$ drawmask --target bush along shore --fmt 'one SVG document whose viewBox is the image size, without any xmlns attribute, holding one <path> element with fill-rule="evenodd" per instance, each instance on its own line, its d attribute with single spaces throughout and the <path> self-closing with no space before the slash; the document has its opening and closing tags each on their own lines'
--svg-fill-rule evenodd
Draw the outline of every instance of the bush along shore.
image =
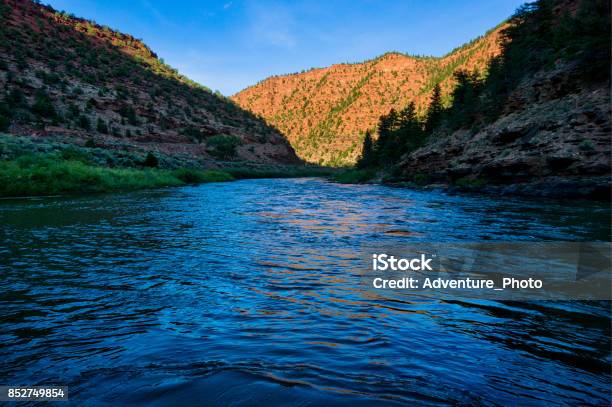
<svg viewBox="0 0 612 407">
<path fill-rule="evenodd" d="M 270 178 L 316 176 L 329 175 L 329 170 L 316 167 L 284 166 L 255 166 L 240 162 L 215 163 L 217 168 L 205 168 L 203 163 L 193 160 L 188 160 L 147 152 L 136 152 L 116 151 L 93 147 L 84 147 L 8 135 L 0 135 L 0 197 L 44 196 L 77 193 L 93 193 L 127 191 L 150 188 L 177 186 L 210 182 L 222 182 L 248 178 Z"/>
</svg>

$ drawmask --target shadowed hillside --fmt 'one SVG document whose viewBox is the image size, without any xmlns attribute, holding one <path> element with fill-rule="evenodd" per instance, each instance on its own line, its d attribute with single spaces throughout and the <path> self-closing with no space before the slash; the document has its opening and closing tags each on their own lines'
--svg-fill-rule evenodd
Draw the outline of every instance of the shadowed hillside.
<svg viewBox="0 0 612 407">
<path fill-rule="evenodd" d="M 426 106 L 434 85 L 440 83 L 444 102 L 448 102 L 448 96 L 455 83 L 453 72 L 458 69 L 484 70 L 492 57 L 499 54 L 500 49 L 498 45 L 501 26 L 490 31 L 486 35 L 458 48 L 441 58 L 427 57 L 415 57 L 397 53 L 389 53 L 369 61 L 352 64 L 340 64 L 290 75 L 271 77 L 236 94 L 233 98 L 240 106 L 262 116 L 286 135 L 299 156 L 309 162 L 332 165 L 344 165 L 354 163 L 360 153 L 365 131 L 375 128 L 380 116 L 389 112 L 393 108 L 400 110 L 410 101 L 415 101 L 418 110 L 422 111 Z"/>
<path fill-rule="evenodd" d="M 490 61 L 486 75 L 476 71 L 458 70 L 453 74 L 456 84 L 451 93 L 451 103 L 444 106 L 434 92 L 425 115 L 417 115 L 413 104 L 381 116 L 377 128 L 377 137 L 367 136 L 358 165 L 371 176 L 378 171 L 378 178 L 392 182 L 408 181 L 414 184 L 441 184 L 500 193 L 535 195 L 553 197 L 584 197 L 609 200 L 611 188 L 611 157 L 610 58 L 610 3 L 606 0 L 540 0 L 520 7 L 502 32 L 501 53 Z"/>
<path fill-rule="evenodd" d="M 0 130 L 12 134 L 40 136 L 56 141 L 121 150 L 151 151 L 174 156 L 192 157 L 204 162 L 216 160 L 245 160 L 262 163 L 295 163 L 297 159 L 291 147 L 278 131 L 231 101 L 188 79 L 166 64 L 141 41 L 133 37 L 33 2 L 20 0 L 1 0 L 0 5 Z"/>
</svg>

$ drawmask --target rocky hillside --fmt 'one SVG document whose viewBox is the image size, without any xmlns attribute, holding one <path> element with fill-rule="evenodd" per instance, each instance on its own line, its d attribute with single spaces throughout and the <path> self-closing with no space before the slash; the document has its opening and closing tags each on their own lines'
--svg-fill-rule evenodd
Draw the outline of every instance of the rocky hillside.
<svg viewBox="0 0 612 407">
<path fill-rule="evenodd" d="M 581 71 L 573 64 L 561 64 L 554 69 L 544 71 L 525 81 L 512 93 L 502 116 L 494 122 L 475 131 L 464 129 L 456 131 L 446 137 L 433 138 L 426 146 L 404 157 L 400 165 L 402 178 L 428 184 L 435 183 L 450 184 L 469 189 L 489 188 L 492 192 L 549 197 L 582 197 L 609 200 L 611 188 L 611 131 L 610 87 L 604 83 L 579 86 Z"/>
<path fill-rule="evenodd" d="M 453 91 L 454 102 L 442 115 L 441 125 L 430 134 L 422 147 L 405 154 L 391 170 L 394 178 L 421 183 L 441 183 L 467 188 L 488 189 L 495 192 L 553 197 L 581 197 L 610 200 L 612 187 L 611 166 L 612 129 L 610 99 L 610 55 L 612 46 L 610 35 L 610 4 L 608 0 L 539 0 L 520 9 L 510 21 L 500 55 L 490 64 L 488 77 L 481 81 L 467 81 Z"/>
<path fill-rule="evenodd" d="M 418 111 L 422 112 L 426 107 L 434 84 L 441 84 L 443 100 L 448 101 L 448 96 L 454 85 L 453 72 L 458 69 L 475 70 L 484 70 L 489 60 L 501 51 L 498 45 L 501 26 L 492 30 L 482 37 L 460 47 L 441 58 L 415 57 L 397 53 L 390 53 L 363 63 L 334 65 L 330 67 L 290 75 L 271 77 L 231 97 L 237 104 L 264 118 L 286 135 L 299 156 L 309 162 L 332 165 L 353 164 L 360 153 L 365 131 L 376 127 L 379 117 L 392 109 L 401 110 L 412 100 L 416 103 Z"/>
<path fill-rule="evenodd" d="M 293 163 L 298 161 L 294 151 L 280 132 L 227 99 L 191 81 L 166 64 L 141 41 L 133 37 L 33 2 L 22 0 L 0 0 L 0 131 L 16 134 L 47 138 L 51 140 L 118 150 L 139 150 L 194 157 L 206 162 L 216 160 L 244 160 L 261 163 Z"/>
</svg>

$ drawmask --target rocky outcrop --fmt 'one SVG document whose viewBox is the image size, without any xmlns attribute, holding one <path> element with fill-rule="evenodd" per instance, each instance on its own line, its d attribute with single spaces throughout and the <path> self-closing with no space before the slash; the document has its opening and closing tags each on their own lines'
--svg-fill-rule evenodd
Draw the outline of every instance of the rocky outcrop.
<svg viewBox="0 0 612 407">
<path fill-rule="evenodd" d="M 502 194 L 516 194 L 552 197 L 583 197 L 601 199 L 610 199 L 611 177 L 611 130 L 610 90 L 608 84 L 586 85 L 580 80 L 580 72 L 569 63 L 536 75 L 522 83 L 512 95 L 501 117 L 493 123 L 474 131 L 462 130 L 449 135 L 438 134 L 424 147 L 404 157 L 401 166 L 401 178 L 430 183 L 444 183 L 457 186 L 462 189 L 477 189 Z"/>
</svg>

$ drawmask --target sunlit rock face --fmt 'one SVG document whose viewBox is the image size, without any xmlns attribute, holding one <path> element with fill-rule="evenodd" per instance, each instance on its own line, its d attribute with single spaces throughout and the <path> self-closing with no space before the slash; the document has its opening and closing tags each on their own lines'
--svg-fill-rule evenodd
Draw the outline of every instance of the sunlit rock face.
<svg viewBox="0 0 612 407">
<path fill-rule="evenodd" d="M 499 40 L 503 25 L 492 30 L 482 37 L 460 47 L 441 58 L 424 58 L 395 53 L 389 53 L 362 63 L 333 65 L 329 67 L 288 75 L 271 77 L 234 95 L 232 99 L 240 106 L 262 117 L 285 134 L 300 158 L 313 163 L 340 165 L 353 164 L 361 152 L 364 131 L 375 128 L 380 116 L 387 113 L 392 109 L 401 110 L 411 101 L 415 102 L 420 113 L 426 108 L 434 85 L 439 82 L 445 101 L 454 86 L 453 71 L 460 69 L 485 71 L 489 60 L 500 53 Z"/>
</svg>

